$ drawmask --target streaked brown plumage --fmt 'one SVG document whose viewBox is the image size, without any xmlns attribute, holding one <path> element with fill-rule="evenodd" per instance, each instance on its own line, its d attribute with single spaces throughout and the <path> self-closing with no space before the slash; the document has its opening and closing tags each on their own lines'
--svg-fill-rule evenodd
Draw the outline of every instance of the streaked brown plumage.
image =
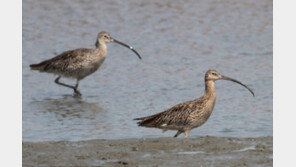
<svg viewBox="0 0 296 167">
<path fill-rule="evenodd" d="M 107 48 L 106 43 L 113 42 L 124 46 L 130 49 L 141 59 L 141 58 L 137 51 L 128 45 L 116 40 L 112 38 L 108 32 L 103 31 L 98 34 L 97 40 L 95 45 L 96 47 L 95 49 L 91 49 L 81 48 L 64 52 L 56 57 L 44 61 L 38 64 L 31 64 L 30 66 L 31 70 L 37 70 L 41 72 L 45 72 L 50 73 L 57 74 L 58 76 L 54 82 L 63 86 L 68 87 L 73 89 L 76 95 L 81 95 L 78 89 L 79 81 L 83 79 L 87 76 L 95 72 L 101 65 L 104 61 L 106 57 L 107 52 Z M 76 85 L 74 86 L 69 85 L 59 82 L 59 79 L 62 77 L 72 78 L 76 79 Z"/>
<path fill-rule="evenodd" d="M 253 91 L 245 85 L 238 81 L 228 77 L 223 76 L 214 70 L 208 70 L 205 75 L 205 92 L 203 96 L 197 99 L 179 104 L 175 106 L 160 113 L 155 114 L 147 117 L 136 118 L 133 120 L 142 120 L 137 124 L 140 126 L 163 129 L 164 131 L 169 130 L 177 130 L 175 137 L 179 135 L 184 132 L 187 139 L 190 130 L 200 126 L 206 122 L 210 116 L 213 110 L 215 103 L 216 98 L 215 89 L 215 81 L 220 79 L 229 80 L 238 83 L 246 88 L 254 95 Z"/>
</svg>

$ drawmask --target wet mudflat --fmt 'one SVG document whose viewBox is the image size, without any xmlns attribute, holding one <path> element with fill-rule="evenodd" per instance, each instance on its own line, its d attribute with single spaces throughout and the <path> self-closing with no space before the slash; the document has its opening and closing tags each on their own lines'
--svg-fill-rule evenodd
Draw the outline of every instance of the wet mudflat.
<svg viewBox="0 0 296 167">
<path fill-rule="evenodd" d="M 204 166 L 231 166 L 235 167 L 240 166 L 272 166 L 273 160 L 273 152 L 272 137 L 246 138 L 216 137 L 206 136 L 186 139 L 180 138 L 131 139 L 115 140 L 105 140 L 101 139 L 75 142 L 68 141 L 50 142 L 23 142 L 23 166 L 40 166 L 44 165 L 49 166 L 193 166 L 197 167 Z"/>
</svg>

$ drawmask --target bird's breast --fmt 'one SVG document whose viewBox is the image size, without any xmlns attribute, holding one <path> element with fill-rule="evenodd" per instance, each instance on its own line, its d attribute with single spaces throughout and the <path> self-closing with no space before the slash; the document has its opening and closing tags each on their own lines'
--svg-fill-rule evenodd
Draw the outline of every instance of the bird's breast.
<svg viewBox="0 0 296 167">
<path fill-rule="evenodd" d="M 100 52 L 95 52 L 95 53 L 88 55 L 86 55 L 84 63 L 84 67 L 97 69 L 97 68 L 101 67 L 100 66 L 104 61 L 106 57 L 106 55 L 104 53 Z"/>
<path fill-rule="evenodd" d="M 203 107 L 196 109 L 197 110 L 193 112 L 190 117 L 191 117 L 192 126 L 195 127 L 201 126 L 203 124 L 207 121 L 212 113 L 212 112 L 214 108 L 215 102 L 215 98 L 211 99 L 208 100 L 208 101 L 203 104 Z"/>
</svg>

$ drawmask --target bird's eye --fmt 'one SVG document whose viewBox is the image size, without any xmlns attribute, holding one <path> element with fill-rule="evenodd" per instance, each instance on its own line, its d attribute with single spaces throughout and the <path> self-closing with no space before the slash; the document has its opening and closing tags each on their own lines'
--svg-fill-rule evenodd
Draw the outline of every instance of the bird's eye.
<svg viewBox="0 0 296 167">
<path fill-rule="evenodd" d="M 217 74 L 215 73 L 213 73 L 211 74 L 217 76 Z"/>
<path fill-rule="evenodd" d="M 104 37 L 107 38 L 109 37 L 105 35 Z"/>
</svg>

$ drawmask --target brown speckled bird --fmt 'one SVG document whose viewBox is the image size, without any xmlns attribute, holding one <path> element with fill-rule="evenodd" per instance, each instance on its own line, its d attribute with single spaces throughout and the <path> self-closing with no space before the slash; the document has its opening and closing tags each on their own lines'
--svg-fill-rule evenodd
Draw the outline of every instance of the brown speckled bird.
<svg viewBox="0 0 296 167">
<path fill-rule="evenodd" d="M 205 75 L 205 92 L 203 96 L 197 99 L 179 104 L 158 114 L 140 118 L 136 118 L 133 120 L 142 120 L 137 124 L 140 126 L 163 129 L 163 131 L 170 130 L 178 130 L 174 137 L 176 137 L 182 133 L 185 133 L 185 137 L 187 138 L 190 131 L 195 128 L 200 126 L 206 122 L 210 116 L 213 110 L 215 103 L 216 98 L 215 89 L 215 80 L 227 80 L 235 82 L 243 86 L 249 90 L 252 94 L 254 96 L 253 92 L 250 88 L 238 81 L 229 77 L 223 76 L 214 70 L 208 70 Z"/>
<path fill-rule="evenodd" d="M 96 48 L 92 49 L 81 48 L 64 52 L 57 56 L 48 60 L 46 60 L 38 64 L 31 64 L 30 66 L 31 70 L 37 70 L 41 72 L 44 72 L 56 74 L 59 76 L 55 79 L 55 83 L 69 88 L 73 89 L 75 94 L 80 96 L 81 94 L 78 89 L 79 81 L 98 70 L 98 69 L 106 58 L 107 48 L 106 43 L 111 42 L 119 44 L 124 46 L 130 49 L 141 59 L 139 53 L 130 46 L 112 38 L 108 32 L 103 31 L 98 34 L 97 39 L 95 44 Z M 76 85 L 72 86 L 61 82 L 58 80 L 62 77 L 72 78 L 76 79 Z"/>
</svg>

